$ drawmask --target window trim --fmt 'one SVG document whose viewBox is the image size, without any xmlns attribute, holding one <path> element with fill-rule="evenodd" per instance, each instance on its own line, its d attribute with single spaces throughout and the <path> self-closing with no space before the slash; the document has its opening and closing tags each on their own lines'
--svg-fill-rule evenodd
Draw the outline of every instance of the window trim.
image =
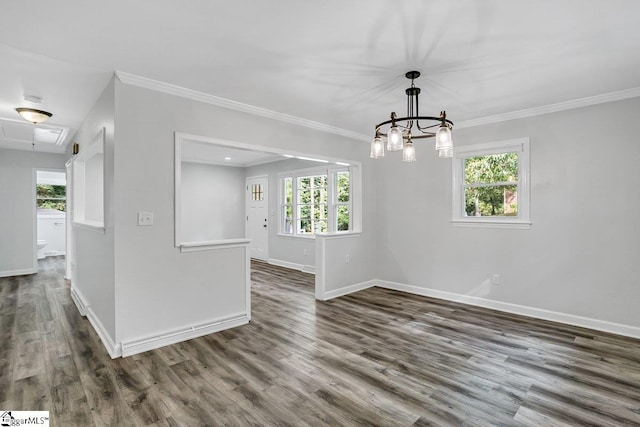
<svg viewBox="0 0 640 427">
<path fill-rule="evenodd" d="M 355 214 L 355 208 L 356 204 L 354 196 L 354 192 L 358 191 L 357 182 L 354 178 L 358 172 L 358 168 L 354 165 L 346 166 L 333 166 L 315 167 L 291 171 L 287 171 L 278 173 L 278 236 L 287 237 L 311 239 L 315 238 L 316 233 L 324 235 L 329 234 L 349 234 L 360 233 L 360 230 L 355 228 L 359 223 Z M 320 175 L 327 175 L 327 232 L 307 233 L 299 233 L 298 227 L 297 208 L 297 182 L 299 178 Z M 286 178 L 292 178 L 292 211 L 293 233 L 288 233 L 284 231 L 284 210 L 287 205 L 285 202 L 285 195 L 284 182 Z M 337 202 L 337 181 L 336 177 L 338 172 L 349 172 L 349 202 Z M 347 205 L 349 210 L 349 230 L 343 231 L 337 231 L 337 207 Z"/>
<path fill-rule="evenodd" d="M 530 166 L 529 137 L 523 138 L 457 147 L 454 151 L 453 165 L 452 170 L 453 174 L 452 217 L 451 223 L 456 226 L 469 227 L 502 228 L 510 228 L 529 229 L 531 225 L 530 216 Z M 518 152 L 518 183 L 517 187 L 518 201 L 518 216 L 472 217 L 464 215 L 464 160 L 469 157 L 506 153 L 509 152 Z"/>
</svg>

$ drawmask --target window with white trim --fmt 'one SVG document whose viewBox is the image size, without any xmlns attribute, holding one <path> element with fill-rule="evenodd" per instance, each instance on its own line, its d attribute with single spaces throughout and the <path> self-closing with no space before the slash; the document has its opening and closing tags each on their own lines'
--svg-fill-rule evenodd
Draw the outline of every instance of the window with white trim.
<svg viewBox="0 0 640 427">
<path fill-rule="evenodd" d="M 279 173 L 280 187 L 280 233 L 289 235 L 312 236 L 319 232 L 326 233 L 353 231 L 352 174 L 349 167 L 330 168 L 315 168 L 292 172 Z"/>
<path fill-rule="evenodd" d="M 529 138 L 456 147 L 453 165 L 453 222 L 460 225 L 526 228 L 530 227 L 529 208 Z"/>
</svg>

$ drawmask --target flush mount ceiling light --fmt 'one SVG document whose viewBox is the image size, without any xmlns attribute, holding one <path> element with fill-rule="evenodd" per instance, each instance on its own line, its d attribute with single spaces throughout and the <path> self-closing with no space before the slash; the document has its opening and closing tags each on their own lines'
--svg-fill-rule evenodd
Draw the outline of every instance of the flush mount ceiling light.
<svg viewBox="0 0 640 427">
<path fill-rule="evenodd" d="M 26 120 L 34 124 L 38 124 L 47 121 L 51 116 L 52 118 L 52 113 L 45 111 L 36 109 L 28 108 L 16 108 L 16 110 L 21 117 Z"/>
<path fill-rule="evenodd" d="M 389 119 L 375 126 L 375 137 L 371 144 L 371 158 L 376 159 L 384 157 L 384 148 L 385 138 L 388 151 L 403 151 L 403 161 L 412 162 L 416 161 L 415 150 L 412 140 L 435 137 L 435 148 L 438 152 L 440 157 L 447 158 L 453 156 L 453 146 L 451 129 L 454 123 L 446 118 L 446 112 L 442 110 L 439 117 L 427 116 L 420 116 L 418 96 L 421 90 L 414 85 L 414 80 L 420 76 L 420 71 L 409 71 L 404 76 L 411 80 L 411 86 L 405 90 L 407 97 L 407 113 L 405 117 L 397 117 L 396 113 L 392 112 Z"/>
</svg>

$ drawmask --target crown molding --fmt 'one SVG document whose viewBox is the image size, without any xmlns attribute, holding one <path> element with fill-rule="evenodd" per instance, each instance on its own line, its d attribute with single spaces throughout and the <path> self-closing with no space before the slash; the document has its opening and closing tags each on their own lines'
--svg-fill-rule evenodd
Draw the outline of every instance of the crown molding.
<svg viewBox="0 0 640 427">
<path fill-rule="evenodd" d="M 120 71 L 115 71 L 116 76 L 122 83 L 173 95 L 221 107 L 304 127 L 345 137 L 360 141 L 370 142 L 370 136 L 291 115 L 243 103 L 151 79 Z M 455 122 L 455 128 L 458 129 L 478 126 L 562 111 L 622 100 L 636 97 L 640 97 L 640 87 L 634 88 L 567 101 L 467 120 Z"/>
<path fill-rule="evenodd" d="M 510 112 L 457 122 L 455 125 L 455 129 L 471 127 L 495 123 L 509 120 L 518 119 L 573 109 L 632 98 L 640 96 L 640 87 L 639 87 L 603 94 L 552 104 Z"/>
<path fill-rule="evenodd" d="M 325 124 L 259 107 L 208 94 L 167 83 L 135 75 L 120 71 L 115 71 L 116 77 L 123 83 L 173 95 L 204 103 L 250 114 L 329 133 L 361 141 L 370 141 L 369 137 L 365 135 Z"/>
</svg>

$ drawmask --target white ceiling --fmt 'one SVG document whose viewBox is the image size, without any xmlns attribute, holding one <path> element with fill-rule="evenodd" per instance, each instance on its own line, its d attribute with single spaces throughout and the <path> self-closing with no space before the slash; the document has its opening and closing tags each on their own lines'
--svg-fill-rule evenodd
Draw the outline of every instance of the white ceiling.
<svg viewBox="0 0 640 427">
<path fill-rule="evenodd" d="M 462 0 L 451 2 L 424 0 L 334 0 L 316 1 L 276 0 L 264 1 L 156 0 L 152 2 L 63 0 L 55 2 L 2 1 L 0 17 L 0 118 L 17 118 L 14 107 L 26 105 L 23 94 L 43 97 L 40 107 L 55 114 L 50 124 L 69 127 L 73 133 L 106 85 L 115 69 L 367 135 L 371 135 L 375 124 L 386 119 L 391 110 L 401 112 L 405 107 L 406 71 L 416 69 L 423 73 L 415 84 L 422 88 L 421 114 L 436 115 L 444 108 L 454 123 L 640 87 L 640 2 L 636 0 L 541 0 L 534 1 Z"/>
<path fill-rule="evenodd" d="M 237 148 L 205 142 L 187 140 L 183 142 L 181 152 L 181 159 L 187 162 L 202 163 L 238 167 L 247 167 L 287 159 L 281 155 L 256 150 Z"/>
</svg>

